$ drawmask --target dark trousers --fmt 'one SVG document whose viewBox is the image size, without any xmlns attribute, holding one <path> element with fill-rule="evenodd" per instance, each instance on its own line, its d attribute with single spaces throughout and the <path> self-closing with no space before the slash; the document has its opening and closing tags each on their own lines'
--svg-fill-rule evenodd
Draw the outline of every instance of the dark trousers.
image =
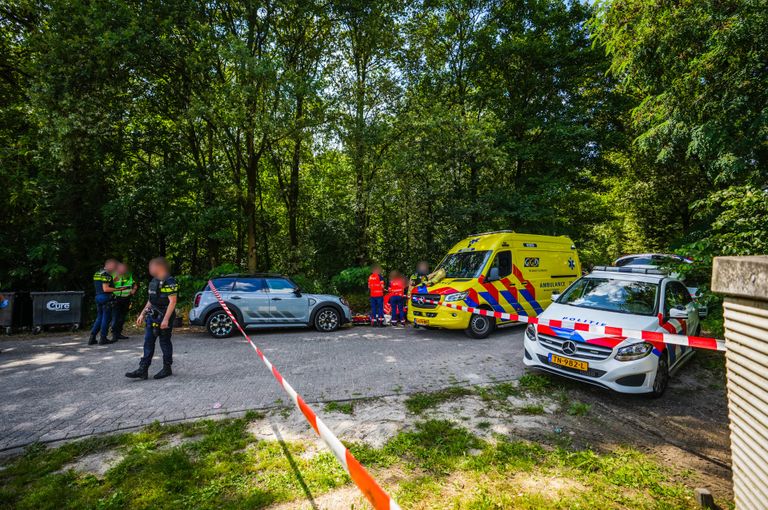
<svg viewBox="0 0 768 510">
<path fill-rule="evenodd" d="M 171 341 L 173 320 L 173 315 L 170 320 L 168 329 L 159 329 L 159 324 L 162 318 L 154 319 L 148 316 L 145 322 L 145 331 L 143 352 L 143 356 L 140 361 L 141 366 L 150 366 L 154 354 L 156 341 L 158 338 L 163 358 L 163 364 L 172 365 L 173 346 Z"/>
<path fill-rule="evenodd" d="M 97 310 L 95 321 L 91 329 L 91 334 L 95 335 L 100 332 L 101 337 L 106 337 L 107 335 L 111 320 L 112 310 L 112 297 L 108 294 L 100 294 L 95 297 Z"/>
<path fill-rule="evenodd" d="M 130 305 L 131 297 L 129 296 L 119 296 L 115 298 L 113 305 L 112 320 L 112 332 L 115 337 L 121 336 Z"/>
<path fill-rule="evenodd" d="M 389 301 L 392 309 L 391 316 L 391 320 L 394 322 L 398 322 L 400 321 L 405 322 L 406 317 L 404 309 L 404 296 L 391 296 Z"/>
<path fill-rule="evenodd" d="M 384 319 L 384 300 L 383 296 L 375 297 L 370 297 L 371 315 L 371 321 L 373 322 L 377 320 L 382 322 Z"/>
</svg>

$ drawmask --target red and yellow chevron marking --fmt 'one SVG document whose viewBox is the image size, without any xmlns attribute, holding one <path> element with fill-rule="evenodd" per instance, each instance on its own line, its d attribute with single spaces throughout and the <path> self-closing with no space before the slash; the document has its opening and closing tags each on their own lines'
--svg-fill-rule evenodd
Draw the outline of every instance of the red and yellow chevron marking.
<svg viewBox="0 0 768 510">
<path fill-rule="evenodd" d="M 256 346 L 222 298 L 210 279 L 208 285 L 224 310 L 253 349 L 278 382 L 288 394 L 296 406 L 305 417 L 315 432 L 325 443 L 330 449 L 354 482 L 372 505 L 375 510 L 400 510 L 399 505 L 386 493 L 329 428 L 322 421 L 304 400 L 282 376 L 278 370 L 265 356 L 258 346 Z"/>
</svg>

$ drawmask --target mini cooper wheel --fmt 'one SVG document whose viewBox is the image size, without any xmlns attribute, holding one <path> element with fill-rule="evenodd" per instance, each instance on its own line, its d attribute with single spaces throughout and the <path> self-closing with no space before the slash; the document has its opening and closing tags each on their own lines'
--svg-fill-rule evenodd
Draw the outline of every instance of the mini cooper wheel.
<svg viewBox="0 0 768 510">
<path fill-rule="evenodd" d="M 650 396 L 653 398 L 658 398 L 663 395 L 668 385 L 670 377 L 669 372 L 668 356 L 665 351 L 659 358 L 657 370 Z"/>
<path fill-rule="evenodd" d="M 470 320 L 469 327 L 464 331 L 470 338 L 479 339 L 487 338 L 495 328 L 495 319 L 493 318 L 477 314 L 473 314 Z"/>
<path fill-rule="evenodd" d="M 226 313 L 224 310 L 219 310 L 212 313 L 208 318 L 206 322 L 206 328 L 211 336 L 218 339 L 230 337 L 234 330 L 234 324 L 231 318 Z"/>
<path fill-rule="evenodd" d="M 326 307 L 319 310 L 316 315 L 314 321 L 314 326 L 318 331 L 327 332 L 331 332 L 338 329 L 341 321 L 339 312 L 334 308 L 330 307 Z"/>
</svg>

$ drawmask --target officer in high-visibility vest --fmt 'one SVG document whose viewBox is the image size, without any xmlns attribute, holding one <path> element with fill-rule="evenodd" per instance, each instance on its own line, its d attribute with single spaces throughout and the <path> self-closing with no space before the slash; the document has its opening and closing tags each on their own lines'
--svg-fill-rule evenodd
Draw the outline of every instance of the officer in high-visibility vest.
<svg viewBox="0 0 768 510">
<path fill-rule="evenodd" d="M 117 340 L 129 338 L 122 334 L 126 317 L 130 308 L 131 298 L 136 292 L 138 288 L 138 283 L 134 278 L 127 265 L 123 263 L 118 263 L 114 277 L 114 282 L 115 291 L 113 292 L 114 298 L 112 328 L 113 338 Z"/>
<path fill-rule="evenodd" d="M 116 340 L 108 340 L 107 335 L 111 320 L 114 287 L 112 274 L 115 270 L 118 263 L 116 259 L 108 259 L 105 263 L 103 268 L 94 273 L 93 278 L 96 306 L 96 318 L 92 327 L 88 345 L 92 345 L 97 343 L 97 334 L 99 335 L 98 344 L 102 345 L 112 343 Z"/>
</svg>

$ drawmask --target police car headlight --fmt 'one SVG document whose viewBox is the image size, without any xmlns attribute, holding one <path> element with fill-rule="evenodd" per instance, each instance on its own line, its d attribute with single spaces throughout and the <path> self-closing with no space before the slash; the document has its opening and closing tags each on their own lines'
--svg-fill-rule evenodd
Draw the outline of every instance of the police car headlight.
<svg viewBox="0 0 768 510">
<path fill-rule="evenodd" d="M 621 361 L 630 361 L 643 358 L 650 354 L 653 348 L 652 344 L 645 342 L 640 342 L 619 348 L 615 357 L 616 360 Z"/>
<path fill-rule="evenodd" d="M 461 301 L 465 299 L 468 295 L 468 292 L 457 292 L 459 293 L 454 293 L 446 295 L 444 299 L 444 302 L 452 302 Z"/>
<path fill-rule="evenodd" d="M 528 339 L 532 341 L 536 341 L 537 340 L 536 335 L 536 328 L 534 324 L 529 324 L 526 329 L 525 333 Z"/>
</svg>

